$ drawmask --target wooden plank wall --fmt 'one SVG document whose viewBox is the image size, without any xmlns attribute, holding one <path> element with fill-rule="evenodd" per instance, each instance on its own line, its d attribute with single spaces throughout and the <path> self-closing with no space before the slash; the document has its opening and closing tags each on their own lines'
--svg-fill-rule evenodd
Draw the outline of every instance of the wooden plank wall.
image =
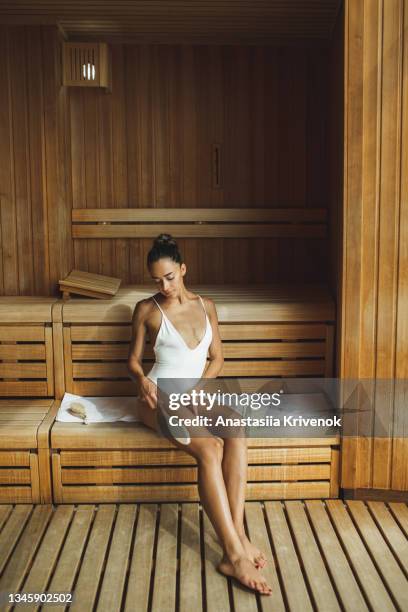
<svg viewBox="0 0 408 612">
<path fill-rule="evenodd" d="M 0 26 L 0 240 L 0 295 L 49 295 L 55 291 L 55 284 L 61 275 L 69 271 L 72 263 L 72 249 L 70 234 L 69 166 L 66 162 L 68 132 L 66 128 L 67 112 L 67 91 L 60 87 L 60 38 L 57 28 L 50 26 L 24 27 Z"/>
<path fill-rule="evenodd" d="M 346 46 L 345 69 L 346 89 L 345 112 L 345 175 L 341 360 L 341 376 L 347 378 L 408 379 L 408 0 L 388 0 L 355 2 L 350 0 L 346 4 Z M 373 439 L 343 440 L 342 487 L 354 489 L 361 488 L 408 490 L 407 401 L 392 402 L 374 394 L 369 400 L 375 406 L 371 417 Z M 388 437 L 376 437 L 378 423 L 387 429 Z"/>
<path fill-rule="evenodd" d="M 114 85 L 112 95 L 100 91 L 60 88 L 59 35 L 54 27 L 1 27 L 0 70 L 1 99 L 0 191 L 1 195 L 0 294 L 53 294 L 56 280 L 72 266 L 122 277 L 125 282 L 147 281 L 144 262 L 150 240 L 76 241 L 73 259 L 69 220 L 71 207 L 170 207 L 327 206 L 326 144 L 328 57 L 317 48 L 306 49 L 266 47 L 174 46 L 112 46 Z M 261 282 L 297 279 L 323 281 L 327 276 L 326 240 L 233 240 L 185 240 L 180 242 L 189 265 L 189 282 Z M 212 144 L 221 144 L 222 188 L 213 188 L 212 167 Z"/>
<path fill-rule="evenodd" d="M 111 95 L 98 90 L 72 89 L 70 93 L 73 207 L 328 207 L 327 137 L 329 53 L 315 47 L 305 49 L 268 47 L 222 46 L 142 46 L 112 45 L 113 91 Z M 188 281 L 198 283 L 244 283 L 286 280 L 323 281 L 327 278 L 327 240 L 237 239 L 184 239 L 179 242 L 189 267 Z M 125 283 L 149 282 L 144 262 L 151 240 L 74 240 L 75 266 L 81 269 L 122 277 Z M 212 174 L 212 147 L 216 143 L 221 145 L 221 188 L 214 188 Z"/>
<path fill-rule="evenodd" d="M 125 283 L 146 282 L 145 258 L 151 240 L 71 240 L 70 217 L 72 207 L 328 207 L 328 172 L 327 137 L 330 53 L 316 44 L 307 48 L 266 46 L 112 45 L 113 89 L 111 95 L 97 89 L 61 88 L 60 33 L 54 26 L 0 26 L 0 195 L 0 295 L 55 295 L 57 281 L 73 267 L 121 277 Z M 242 283 L 280 281 L 326 282 L 328 275 L 328 239 L 201 239 L 187 239 L 179 241 L 189 268 L 189 283 Z M 221 188 L 213 185 L 213 144 L 221 145 Z"/>
<path fill-rule="evenodd" d="M 329 158 L 329 209 L 328 213 L 329 221 L 328 227 L 329 239 L 329 284 L 337 306 L 341 303 L 342 263 L 342 218 L 343 212 L 344 136 L 344 5 L 342 5 L 338 15 L 333 34 L 333 42 L 330 50 L 329 107 L 328 134 Z M 339 364 L 341 329 L 341 316 L 336 316 L 336 341 L 334 371 L 337 377 L 339 370 Z"/>
</svg>

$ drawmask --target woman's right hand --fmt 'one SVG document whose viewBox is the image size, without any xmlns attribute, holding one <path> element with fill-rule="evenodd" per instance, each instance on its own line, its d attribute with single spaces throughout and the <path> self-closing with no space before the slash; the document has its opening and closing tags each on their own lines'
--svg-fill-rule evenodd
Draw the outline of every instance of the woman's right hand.
<svg viewBox="0 0 408 612">
<path fill-rule="evenodd" d="M 149 408 L 153 410 L 157 408 L 157 386 L 148 377 L 144 376 L 139 380 L 139 394 L 142 399 L 146 402 Z"/>
</svg>

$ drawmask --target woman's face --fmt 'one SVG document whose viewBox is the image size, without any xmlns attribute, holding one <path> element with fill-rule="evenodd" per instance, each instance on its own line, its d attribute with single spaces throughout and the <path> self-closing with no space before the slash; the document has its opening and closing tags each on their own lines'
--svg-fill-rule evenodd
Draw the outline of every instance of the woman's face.
<svg viewBox="0 0 408 612">
<path fill-rule="evenodd" d="M 166 258 L 162 258 L 151 264 L 149 269 L 152 278 L 158 286 L 161 293 L 166 297 L 174 297 L 178 295 L 180 289 L 183 284 L 183 277 L 186 271 L 186 267 L 184 263 L 180 264 L 167 257 Z"/>
</svg>

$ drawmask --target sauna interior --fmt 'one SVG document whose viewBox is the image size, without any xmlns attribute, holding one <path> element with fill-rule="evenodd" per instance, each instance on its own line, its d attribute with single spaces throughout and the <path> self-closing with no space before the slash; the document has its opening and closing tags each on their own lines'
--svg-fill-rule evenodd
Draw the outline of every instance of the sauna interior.
<svg viewBox="0 0 408 612">
<path fill-rule="evenodd" d="M 407 441 L 408 309 L 408 0 L 0 0 L 0 610 L 18 610 L 17 595 L 74 595 L 74 601 L 54 597 L 59 609 L 87 611 L 280 611 L 303 612 L 408 610 L 408 446 Z M 262 573 L 273 592 L 266 598 L 222 575 L 217 567 L 224 552 L 197 486 L 200 466 L 190 454 L 139 422 L 69 422 L 61 420 L 65 394 L 106 402 L 111 412 L 133 403 L 136 387 L 126 368 L 134 304 L 157 291 L 146 270 L 146 256 L 154 236 L 163 231 L 175 235 L 188 268 L 185 282 L 191 290 L 216 302 L 224 356 L 222 376 L 245 389 L 268 379 L 269 390 L 280 391 L 306 415 L 326 402 L 319 383 L 360 379 L 373 381 L 371 388 L 357 386 L 350 396 L 351 436 L 344 426 L 323 436 L 247 437 L 248 463 L 242 524 L 251 543 L 268 558 Z M 94 297 L 75 293 L 67 278 L 87 273 L 121 280 L 116 295 Z M 225 485 L 244 481 L 240 467 L 229 457 Z M 154 355 L 149 341 L 142 361 L 146 372 L 152 366 Z M 298 394 L 296 384 L 305 380 L 317 386 Z M 383 389 L 376 379 L 392 381 L 392 393 Z M 30 609 L 45 609 L 48 604 L 31 599 Z M 80 290 L 95 293 L 94 279 Z M 222 485 L 209 497 L 215 505 Z"/>
<path fill-rule="evenodd" d="M 276 214 L 275 237 L 180 239 L 191 284 L 221 285 L 284 284 L 325 284 L 334 297 L 338 288 L 340 205 L 342 200 L 343 84 L 343 10 L 339 0 L 323 2 L 304 2 L 285 10 L 280 2 L 235 3 L 230 12 L 208 1 L 208 11 L 196 14 L 157 18 L 154 33 L 149 18 L 130 17 L 117 24 L 103 13 L 104 2 L 91 19 L 85 2 L 75 15 L 61 4 L 58 27 L 45 24 L 55 17 L 50 2 L 36 10 L 33 2 L 2 3 L 2 22 L 31 21 L 31 25 L 2 25 L 1 47 L 2 131 L 1 143 L 2 251 L 0 280 L 2 295 L 58 295 L 57 282 L 73 268 L 120 277 L 124 285 L 150 283 L 144 261 L 151 239 L 73 239 L 72 212 L 78 209 L 199 208 L 302 210 L 297 215 Z M 112 89 L 62 86 L 62 46 L 65 41 L 108 41 L 111 55 Z M 292 232 L 286 224 L 296 223 Z"/>
<path fill-rule="evenodd" d="M 169 12 L 162 3 L 90 2 L 2 2 L 0 8 L 0 239 L 1 461 L 3 501 L 75 502 L 197 500 L 194 468 L 183 467 L 188 457 L 146 428 L 117 423 L 88 425 L 56 422 L 55 418 L 64 392 L 85 396 L 128 396 L 136 390 L 125 369 L 134 303 L 156 291 L 145 265 L 152 238 L 163 230 L 176 236 L 187 267 L 186 285 L 215 299 L 225 351 L 224 376 L 258 378 L 365 376 L 370 369 L 354 367 L 365 352 L 364 338 L 357 347 L 364 301 L 356 300 L 359 249 L 344 250 L 344 219 L 354 248 L 363 230 L 358 210 L 352 171 L 360 172 L 357 141 L 361 136 L 361 56 L 355 42 L 360 40 L 364 14 L 338 0 L 287 3 L 271 0 L 190 3 L 173 2 Z M 346 441 L 336 434 L 317 445 L 310 442 L 250 440 L 253 482 L 248 483 L 248 499 L 333 497 L 362 488 L 404 490 L 404 480 L 391 479 L 397 446 Z M 63 300 L 58 283 L 73 269 L 122 279 L 118 294 L 108 300 L 74 296 Z M 64 59 L 68 47 L 103 49 L 106 83 L 68 83 Z M 366 12 L 367 22 L 379 28 L 380 16 Z M 154 355 L 148 346 L 144 366 L 150 366 Z M 140 466 L 153 465 L 142 479 Z M 394 23 L 386 8 L 384 24 Z M 346 100 L 351 121 L 345 122 Z M 365 105 L 365 114 L 379 107 Z"/>
<path fill-rule="evenodd" d="M 134 303 L 155 291 L 145 264 L 153 236 L 163 231 L 175 235 L 188 268 L 186 285 L 216 301 L 225 353 L 224 377 L 335 377 L 339 293 L 343 164 L 343 92 L 344 8 L 339 0 L 285 4 L 279 2 L 204 3 L 202 7 L 173 2 L 174 14 L 167 14 L 159 2 L 149 11 L 143 1 L 121 6 L 122 11 L 99 5 L 63 3 L 56 10 L 51 3 L 2 3 L 0 53 L 1 118 L 1 277 L 3 332 L 3 449 L 10 450 L 10 432 L 19 431 L 14 448 L 22 453 L 27 482 L 10 482 L 1 490 L 6 500 L 72 502 L 197 499 L 193 468 L 174 467 L 182 458 L 147 428 L 118 423 L 89 425 L 55 422 L 56 411 L 65 392 L 86 396 L 130 396 L 136 391 L 125 367 Z M 248 499 L 339 496 L 340 436 L 335 435 L 317 443 L 305 440 L 301 443 L 258 439 L 251 440 L 252 481 L 248 483 Z M 75 296 L 63 301 L 57 283 L 73 269 L 122 279 L 120 290 L 112 299 L 98 300 Z M 105 86 L 75 81 L 73 65 L 84 44 L 105 43 Z M 153 352 L 147 345 L 144 366 L 151 367 Z M 73 49 L 66 76 L 68 43 Z M 153 464 L 141 479 L 140 466 Z"/>
</svg>

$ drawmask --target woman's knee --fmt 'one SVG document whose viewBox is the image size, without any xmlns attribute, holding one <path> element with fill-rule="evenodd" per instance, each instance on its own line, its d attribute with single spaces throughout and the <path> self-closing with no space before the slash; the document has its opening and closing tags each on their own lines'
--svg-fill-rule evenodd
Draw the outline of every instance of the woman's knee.
<svg viewBox="0 0 408 612">
<path fill-rule="evenodd" d="M 223 457 L 224 443 L 222 439 L 214 436 L 200 439 L 195 450 L 195 456 L 199 464 L 208 463 L 221 463 Z"/>
<path fill-rule="evenodd" d="M 227 446 L 243 448 L 245 449 L 247 446 L 247 439 L 243 432 L 242 435 L 233 436 L 225 438 L 224 443 L 225 447 Z"/>
</svg>

